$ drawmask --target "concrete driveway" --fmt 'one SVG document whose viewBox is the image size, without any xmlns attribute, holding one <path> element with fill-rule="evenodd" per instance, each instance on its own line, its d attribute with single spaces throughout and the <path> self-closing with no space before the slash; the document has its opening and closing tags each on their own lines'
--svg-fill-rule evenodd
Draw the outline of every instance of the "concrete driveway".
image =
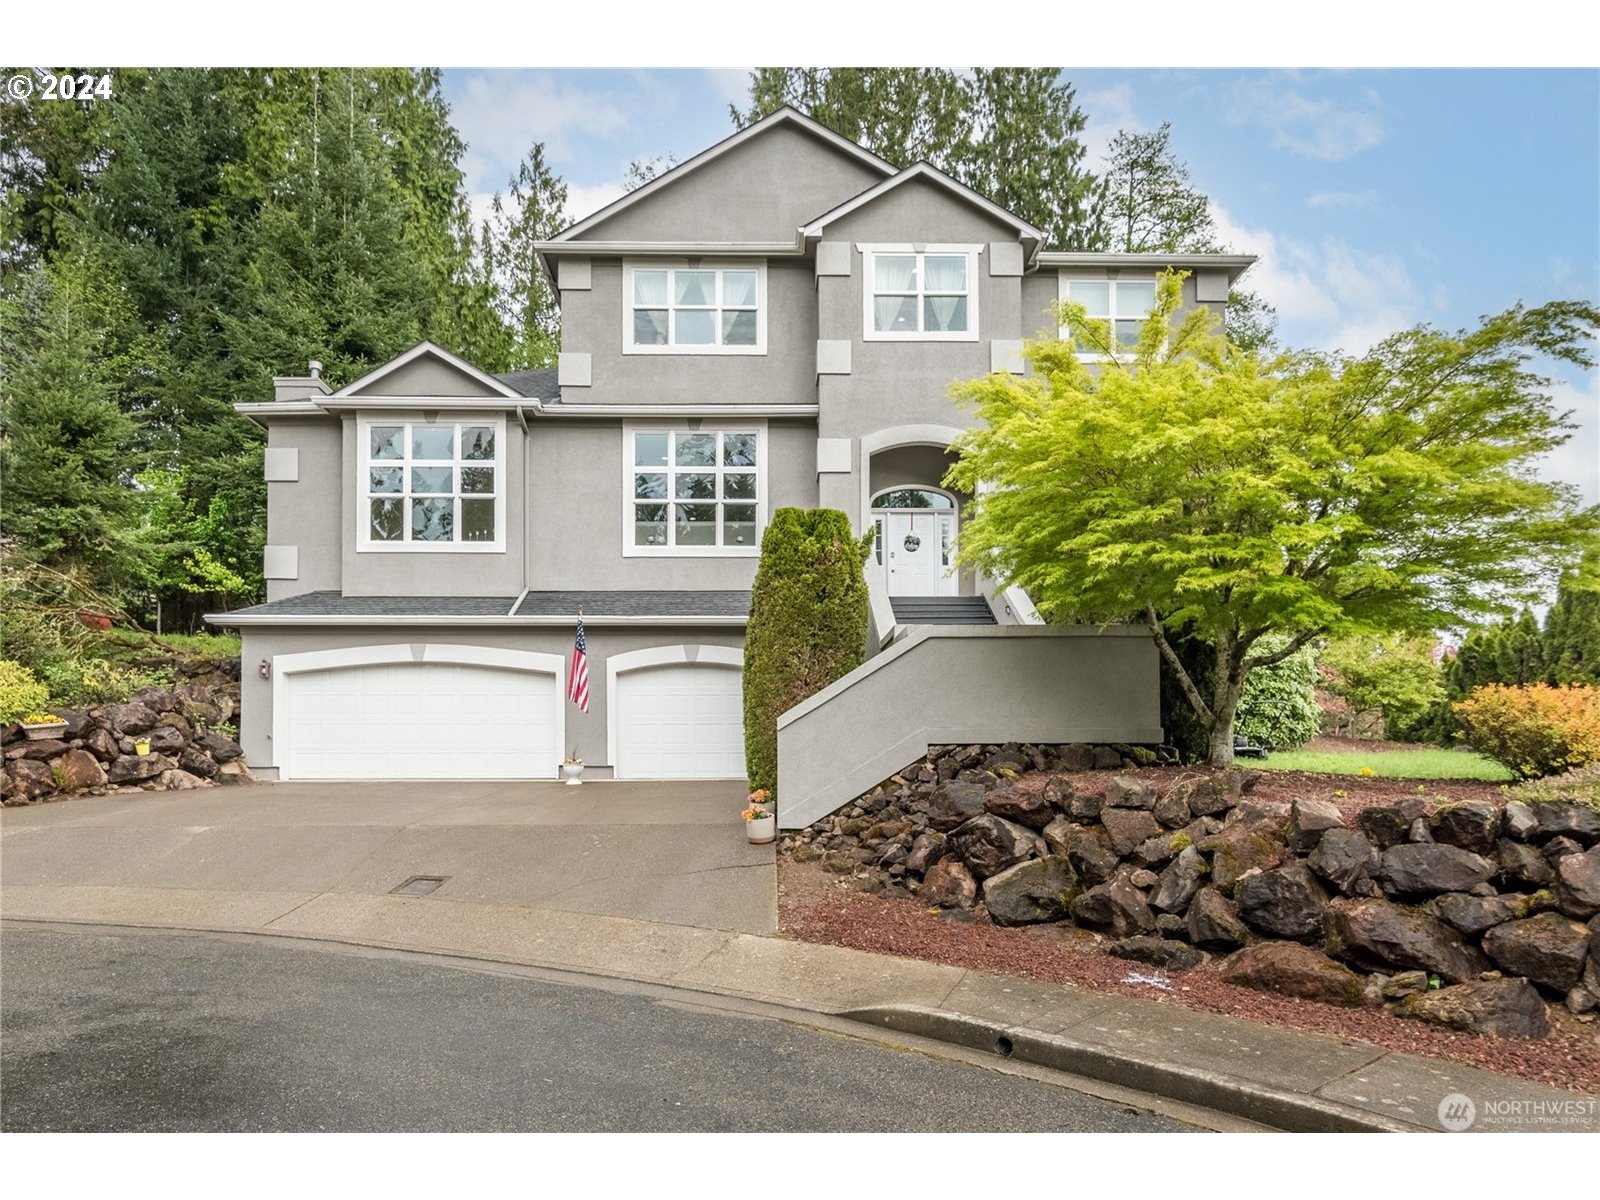
<svg viewBox="0 0 1600 1200">
<path fill-rule="evenodd" d="M 739 816 L 744 790 L 737 782 L 594 782 L 571 788 L 557 783 L 281 783 L 251 787 L 84 798 L 7 810 L 0 817 L 0 880 L 7 889 L 167 889 L 245 895 L 385 896 L 415 875 L 446 878 L 429 899 L 607 916 L 767 935 L 777 928 L 774 848 L 749 846 Z"/>
</svg>

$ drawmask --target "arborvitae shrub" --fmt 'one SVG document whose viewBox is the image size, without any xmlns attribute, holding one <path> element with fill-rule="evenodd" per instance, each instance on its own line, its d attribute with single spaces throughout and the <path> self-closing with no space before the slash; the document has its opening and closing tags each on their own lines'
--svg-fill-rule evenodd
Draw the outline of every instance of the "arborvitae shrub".
<svg viewBox="0 0 1600 1200">
<path fill-rule="evenodd" d="M 779 508 L 764 533 L 746 633 L 743 694 L 747 774 L 752 788 L 777 789 L 777 720 L 780 715 L 849 672 L 864 660 L 869 613 L 868 594 L 863 569 L 871 541 L 854 536 L 847 516 L 838 510 Z"/>
</svg>

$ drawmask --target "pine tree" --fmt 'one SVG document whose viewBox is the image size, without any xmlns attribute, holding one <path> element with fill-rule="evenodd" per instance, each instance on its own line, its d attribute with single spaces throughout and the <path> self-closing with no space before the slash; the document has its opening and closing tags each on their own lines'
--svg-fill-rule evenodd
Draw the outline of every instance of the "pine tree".
<svg viewBox="0 0 1600 1200">
<path fill-rule="evenodd" d="M 1563 577 L 1559 585 L 1556 600 L 1547 615 L 1542 648 L 1546 682 L 1559 685 L 1578 683 L 1600 684 L 1600 586 L 1591 580 L 1597 563 L 1586 564 L 1589 574 L 1574 572 Z"/>
<path fill-rule="evenodd" d="M 566 225 L 567 186 L 547 167 L 544 144 L 535 142 L 509 182 L 506 196 L 496 193 L 486 235 L 492 274 L 497 288 L 499 317 L 511 333 L 511 367 L 532 368 L 554 365 L 560 344 L 558 295 L 534 247 L 538 241 L 550 239 Z"/>
</svg>

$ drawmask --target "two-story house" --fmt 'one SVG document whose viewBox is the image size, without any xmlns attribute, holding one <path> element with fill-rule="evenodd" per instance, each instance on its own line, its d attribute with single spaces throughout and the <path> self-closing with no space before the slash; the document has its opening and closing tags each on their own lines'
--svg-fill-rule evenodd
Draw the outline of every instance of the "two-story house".
<svg viewBox="0 0 1600 1200">
<path fill-rule="evenodd" d="M 742 778 L 740 672 L 748 595 L 767 518 L 778 506 L 833 506 L 878 535 L 870 563 L 875 651 L 897 630 L 927 622 L 1025 623 L 1038 620 L 1025 596 L 951 567 L 965 498 L 942 487 L 951 444 L 970 420 L 947 395 L 952 381 L 1023 368 L 1022 342 L 1052 326 L 1051 302 L 1068 296 L 1130 333 L 1150 307 L 1157 270 L 1186 269 L 1185 302 L 1221 308 L 1249 257 L 1109 255 L 1047 249 L 1039 229 L 925 164 L 902 170 L 788 108 L 744 129 L 540 245 L 559 292 L 562 330 L 559 367 L 492 376 L 433 344 L 422 344 L 335 392 L 316 376 L 276 379 L 276 398 L 237 406 L 268 430 L 267 602 L 210 619 L 243 632 L 243 745 L 256 772 L 281 778 L 548 778 L 574 748 L 594 777 Z M 587 628 L 589 710 L 566 702 L 566 672 L 580 612 Z"/>
</svg>

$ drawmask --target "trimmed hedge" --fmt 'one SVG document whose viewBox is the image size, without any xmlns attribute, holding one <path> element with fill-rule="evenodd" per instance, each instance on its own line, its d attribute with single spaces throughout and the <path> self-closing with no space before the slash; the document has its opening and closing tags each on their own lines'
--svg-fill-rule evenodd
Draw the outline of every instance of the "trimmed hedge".
<svg viewBox="0 0 1600 1200">
<path fill-rule="evenodd" d="M 868 592 L 863 569 L 872 541 L 854 536 L 847 516 L 839 510 L 780 508 L 764 533 L 746 633 L 743 684 L 744 723 L 747 773 L 751 787 L 777 791 L 777 717 L 835 681 L 864 661 L 869 614 Z"/>
</svg>

